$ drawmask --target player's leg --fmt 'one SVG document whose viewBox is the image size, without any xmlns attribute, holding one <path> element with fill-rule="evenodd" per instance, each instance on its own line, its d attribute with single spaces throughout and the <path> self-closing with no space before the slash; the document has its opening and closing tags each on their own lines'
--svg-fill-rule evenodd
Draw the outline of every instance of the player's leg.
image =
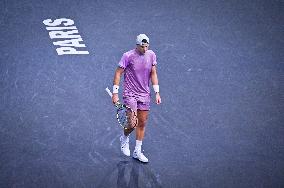
<svg viewBox="0 0 284 188">
<path fill-rule="evenodd" d="M 142 141 L 144 138 L 145 133 L 145 129 L 148 117 L 148 115 L 149 111 L 145 110 L 138 110 L 137 112 L 138 124 L 136 128 L 136 140 Z"/>
<path fill-rule="evenodd" d="M 128 123 L 127 127 L 124 128 L 124 135 L 127 136 L 133 131 L 138 124 L 137 111 L 134 111 L 129 109 L 127 113 L 127 121 Z"/>
<path fill-rule="evenodd" d="M 142 141 L 144 138 L 147 121 L 149 112 L 149 106 L 150 102 L 138 102 L 138 104 L 137 108 L 138 108 L 137 112 L 138 124 L 136 128 L 136 144 L 135 149 L 133 153 L 133 157 L 141 161 L 142 162 L 148 162 L 148 160 L 144 155 L 142 152 Z"/>
<path fill-rule="evenodd" d="M 145 96 L 147 97 L 142 97 L 138 99 L 137 104 L 137 112 L 138 124 L 136 130 L 136 140 L 141 141 L 144 139 L 145 129 L 147 121 L 150 108 L 150 96 Z"/>
<path fill-rule="evenodd" d="M 121 146 L 121 150 L 124 155 L 129 156 L 130 156 L 129 141 L 129 134 L 130 134 L 132 130 L 130 129 L 124 129 L 122 134 L 120 138 Z M 128 106 L 135 111 L 136 114 L 137 112 L 136 113 L 137 109 L 137 101 L 132 97 L 124 97 L 123 100 L 124 98 L 124 103 Z M 129 113 L 128 115 L 130 115 Z"/>
<path fill-rule="evenodd" d="M 124 134 L 125 136 L 129 136 L 130 133 L 134 130 L 133 128 L 134 124 L 137 124 L 136 120 L 137 114 L 137 99 L 136 101 L 135 97 L 124 97 L 123 100 L 124 100 L 124 104 L 131 108 L 132 110 L 133 111 L 128 111 L 127 114 L 128 120 L 128 124 L 127 129 L 124 129 Z"/>
</svg>

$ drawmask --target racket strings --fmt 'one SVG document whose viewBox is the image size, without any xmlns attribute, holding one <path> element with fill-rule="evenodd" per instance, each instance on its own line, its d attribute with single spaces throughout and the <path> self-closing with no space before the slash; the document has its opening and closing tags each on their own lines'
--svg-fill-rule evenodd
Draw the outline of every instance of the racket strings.
<svg viewBox="0 0 284 188">
<path fill-rule="evenodd" d="M 122 108 L 118 109 L 117 113 L 117 117 L 119 124 L 123 126 L 124 128 L 128 123 L 128 119 L 127 115 L 126 110 L 125 108 Z"/>
<path fill-rule="evenodd" d="M 138 121 L 137 120 L 136 113 L 130 109 L 123 107 L 124 108 L 119 108 L 117 111 L 117 118 L 120 125 L 125 128 L 132 128 L 136 126 Z"/>
</svg>

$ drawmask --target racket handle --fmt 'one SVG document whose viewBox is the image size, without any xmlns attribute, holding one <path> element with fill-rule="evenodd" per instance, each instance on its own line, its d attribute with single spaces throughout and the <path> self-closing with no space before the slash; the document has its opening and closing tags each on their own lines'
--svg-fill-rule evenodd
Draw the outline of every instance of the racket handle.
<svg viewBox="0 0 284 188">
<path fill-rule="evenodd" d="M 107 93 L 108 93 L 111 98 L 112 96 L 112 94 L 108 87 L 105 89 Z M 119 106 L 121 105 L 119 101 L 118 101 L 113 105 L 117 108 L 121 107 Z"/>
<path fill-rule="evenodd" d="M 108 87 L 105 89 L 107 93 L 108 93 L 111 98 L 112 96 L 112 94 Z"/>
</svg>

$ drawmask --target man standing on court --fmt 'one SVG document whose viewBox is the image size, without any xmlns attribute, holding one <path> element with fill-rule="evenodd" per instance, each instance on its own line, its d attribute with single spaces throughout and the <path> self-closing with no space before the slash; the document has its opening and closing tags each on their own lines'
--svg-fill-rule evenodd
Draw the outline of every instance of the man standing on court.
<svg viewBox="0 0 284 188">
<path fill-rule="evenodd" d="M 143 155 L 141 147 L 145 132 L 145 128 L 147 121 L 148 115 L 150 108 L 150 90 L 149 83 L 151 79 L 153 88 L 155 92 L 155 99 L 156 104 L 161 104 L 161 98 L 159 92 L 158 78 L 157 73 L 156 66 L 157 62 L 155 53 L 151 50 L 149 50 L 149 38 L 144 34 L 139 34 L 136 39 L 136 48 L 125 53 L 123 55 L 121 59 L 118 64 L 118 67 L 115 72 L 113 83 L 113 91 L 112 102 L 115 103 L 119 100 L 118 94 L 119 86 L 120 79 L 122 74 L 124 74 L 124 81 L 123 102 L 135 111 L 137 115 L 138 120 L 138 124 L 136 128 L 136 144 L 135 149 L 133 153 L 133 157 L 143 162 L 148 162 L 148 159 Z M 129 141 L 129 133 L 125 130 L 120 138 L 121 144 L 121 150 L 126 156 L 130 156 Z"/>
</svg>

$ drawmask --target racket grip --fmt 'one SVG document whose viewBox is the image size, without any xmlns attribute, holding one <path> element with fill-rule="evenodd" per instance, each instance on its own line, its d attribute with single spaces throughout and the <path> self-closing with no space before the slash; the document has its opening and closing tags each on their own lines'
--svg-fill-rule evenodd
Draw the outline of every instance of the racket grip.
<svg viewBox="0 0 284 188">
<path fill-rule="evenodd" d="M 105 89 L 107 93 L 108 93 L 111 98 L 112 96 L 112 94 L 108 87 Z"/>
<path fill-rule="evenodd" d="M 112 94 L 108 87 L 105 89 L 107 93 L 108 93 L 111 98 L 112 96 Z M 119 101 L 118 101 L 113 105 L 117 108 L 121 107 L 119 106 L 121 105 Z"/>
</svg>

